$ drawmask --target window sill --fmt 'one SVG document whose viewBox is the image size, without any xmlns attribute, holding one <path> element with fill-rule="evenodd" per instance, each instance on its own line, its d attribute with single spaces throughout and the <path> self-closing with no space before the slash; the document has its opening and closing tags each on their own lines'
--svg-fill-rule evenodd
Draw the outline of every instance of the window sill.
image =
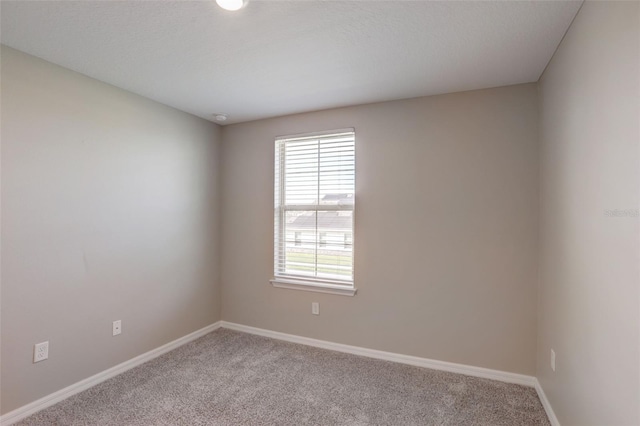
<svg viewBox="0 0 640 426">
<path fill-rule="evenodd" d="M 350 287 L 328 283 L 318 282 L 313 282 L 289 278 L 275 277 L 270 280 L 273 287 L 287 289 L 324 293 L 348 296 L 354 296 L 358 290 L 354 287 Z"/>
</svg>

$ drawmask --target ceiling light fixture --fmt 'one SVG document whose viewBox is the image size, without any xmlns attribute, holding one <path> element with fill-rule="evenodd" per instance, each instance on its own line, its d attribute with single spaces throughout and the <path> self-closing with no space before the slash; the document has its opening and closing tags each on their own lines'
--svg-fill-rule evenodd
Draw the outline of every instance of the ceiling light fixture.
<svg viewBox="0 0 640 426">
<path fill-rule="evenodd" d="M 246 4 L 247 0 L 216 0 L 216 3 L 222 8 L 229 11 L 236 11 L 240 9 Z"/>
<path fill-rule="evenodd" d="M 228 116 L 225 114 L 214 114 L 214 117 L 216 121 L 218 121 L 222 122 L 227 120 Z"/>
</svg>

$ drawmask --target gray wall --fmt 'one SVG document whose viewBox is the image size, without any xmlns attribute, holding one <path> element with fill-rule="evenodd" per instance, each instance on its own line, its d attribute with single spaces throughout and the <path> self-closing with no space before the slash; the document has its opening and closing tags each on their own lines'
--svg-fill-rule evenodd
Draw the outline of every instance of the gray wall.
<svg viewBox="0 0 640 426">
<path fill-rule="evenodd" d="M 219 320 L 218 249 L 219 126 L 2 46 L 1 138 L 2 142 L 2 343 L 2 413 L 9 411 Z M 32 365 L 33 344 L 46 340 L 50 341 L 49 360 Z M 112 338 L 111 321 L 123 320 L 123 334 Z"/>
<path fill-rule="evenodd" d="M 640 76 L 640 2 L 586 2 L 579 13 L 539 84 L 541 127 L 541 251 L 538 362 L 537 375 L 562 425 L 640 425 L 640 323 L 639 228 L 637 212 L 639 206 Z M 631 217 L 608 217 L 607 210 L 632 210 Z M 555 373 L 550 369 L 550 351 L 556 350 L 557 366 Z"/>
<path fill-rule="evenodd" d="M 535 373 L 538 176 L 537 100 L 535 83 L 508 87 L 330 110 L 223 127 L 222 315 L 224 320 L 304 336 L 370 348 L 527 374 Z M 273 275 L 273 168 L 274 136 L 344 128 L 356 128 L 356 156 L 355 283 L 359 293 L 352 297 L 273 288 L 268 281 Z M 321 316 L 311 315 L 311 301 L 320 301 Z"/>
</svg>

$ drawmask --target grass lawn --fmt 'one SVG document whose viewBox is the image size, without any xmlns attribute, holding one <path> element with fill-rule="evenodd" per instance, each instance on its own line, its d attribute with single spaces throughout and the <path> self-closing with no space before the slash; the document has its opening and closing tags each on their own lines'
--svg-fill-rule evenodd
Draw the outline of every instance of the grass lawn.
<svg viewBox="0 0 640 426">
<path fill-rule="evenodd" d="M 351 276 L 352 260 L 351 253 L 347 254 L 326 254 L 320 253 L 317 255 L 318 273 L 322 273 Z M 316 256 L 314 253 L 296 252 L 286 252 L 286 269 L 294 271 L 309 272 L 315 271 Z M 337 269 L 334 265 L 345 268 Z"/>
</svg>

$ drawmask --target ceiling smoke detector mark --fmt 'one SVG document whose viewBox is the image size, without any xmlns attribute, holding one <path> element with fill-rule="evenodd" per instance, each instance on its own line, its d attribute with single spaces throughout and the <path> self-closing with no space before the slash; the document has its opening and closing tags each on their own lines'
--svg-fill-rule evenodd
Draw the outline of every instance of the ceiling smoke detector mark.
<svg viewBox="0 0 640 426">
<path fill-rule="evenodd" d="M 222 122 L 226 121 L 228 117 L 227 114 L 221 114 L 215 113 L 217 114 L 213 114 L 214 117 L 216 121 L 221 122 Z"/>
</svg>

